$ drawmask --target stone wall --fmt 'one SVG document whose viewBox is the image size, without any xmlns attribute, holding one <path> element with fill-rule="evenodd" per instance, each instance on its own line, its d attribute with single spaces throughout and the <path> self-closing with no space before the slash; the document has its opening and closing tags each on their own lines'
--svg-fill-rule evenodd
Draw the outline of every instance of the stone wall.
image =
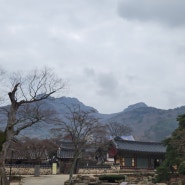
<svg viewBox="0 0 185 185">
<path fill-rule="evenodd" d="M 24 165 L 26 166 L 12 166 L 11 169 L 11 174 L 14 175 L 34 175 L 35 173 L 35 167 L 33 166 L 28 166 Z M 40 175 L 48 175 L 52 174 L 52 168 L 47 166 L 45 167 L 41 166 L 39 171 Z M 7 174 L 9 175 L 10 173 L 10 166 L 7 166 L 6 169 Z"/>
<path fill-rule="evenodd" d="M 78 170 L 78 174 L 96 174 L 111 173 L 119 173 L 120 172 L 120 168 L 116 167 L 113 167 L 109 168 L 79 168 Z"/>
</svg>

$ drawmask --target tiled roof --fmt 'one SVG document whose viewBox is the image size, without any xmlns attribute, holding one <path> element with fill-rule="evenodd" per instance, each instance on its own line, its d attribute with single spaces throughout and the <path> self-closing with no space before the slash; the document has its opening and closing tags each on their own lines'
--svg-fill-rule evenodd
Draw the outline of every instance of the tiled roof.
<svg viewBox="0 0 185 185">
<path fill-rule="evenodd" d="M 166 151 L 166 147 L 161 143 L 153 142 L 149 142 L 133 141 L 124 140 L 120 139 L 118 139 L 113 141 L 117 149 L 127 151 L 134 152 L 138 152 L 155 153 L 165 153 Z"/>
<path fill-rule="evenodd" d="M 63 150 L 59 150 L 57 154 L 57 157 L 60 158 L 67 158 L 70 159 L 68 158 L 73 158 L 74 152 L 74 150 L 68 150 L 70 149 L 65 150 L 67 149 L 61 149 Z"/>
<path fill-rule="evenodd" d="M 64 140 L 66 141 L 63 141 L 60 147 L 64 149 L 70 149 L 68 150 L 73 149 L 74 149 L 74 143 L 73 145 L 72 141 Z"/>
<path fill-rule="evenodd" d="M 130 140 L 134 141 L 135 140 L 133 136 L 131 135 L 124 135 L 122 136 L 118 136 L 118 138 L 125 140 Z M 116 137 L 110 136 L 110 140 L 114 139 Z"/>
</svg>

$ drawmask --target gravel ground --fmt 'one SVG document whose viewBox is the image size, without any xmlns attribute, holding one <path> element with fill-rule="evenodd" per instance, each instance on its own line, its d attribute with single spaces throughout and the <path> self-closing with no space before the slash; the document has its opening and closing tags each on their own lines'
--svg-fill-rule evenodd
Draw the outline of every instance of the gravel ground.
<svg viewBox="0 0 185 185">
<path fill-rule="evenodd" d="M 11 183 L 11 185 L 64 185 L 64 183 L 69 177 L 69 175 L 65 175 L 61 174 L 63 175 L 43 175 L 38 177 L 30 176 L 23 176 L 24 178 L 22 180 L 21 184 L 17 182 L 18 183 Z"/>
</svg>

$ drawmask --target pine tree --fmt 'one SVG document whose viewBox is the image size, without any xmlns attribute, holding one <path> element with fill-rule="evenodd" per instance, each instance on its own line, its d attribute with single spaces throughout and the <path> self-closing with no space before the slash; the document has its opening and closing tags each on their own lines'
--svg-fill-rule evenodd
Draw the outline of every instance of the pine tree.
<svg viewBox="0 0 185 185">
<path fill-rule="evenodd" d="M 178 172 L 179 167 L 185 160 L 185 114 L 182 115 L 179 115 L 177 118 L 178 123 L 179 121 L 179 125 L 177 129 L 175 129 L 171 136 L 168 139 L 164 140 L 165 145 L 167 146 L 165 159 L 163 163 L 157 170 L 157 182 L 166 181 L 176 172 Z"/>
</svg>

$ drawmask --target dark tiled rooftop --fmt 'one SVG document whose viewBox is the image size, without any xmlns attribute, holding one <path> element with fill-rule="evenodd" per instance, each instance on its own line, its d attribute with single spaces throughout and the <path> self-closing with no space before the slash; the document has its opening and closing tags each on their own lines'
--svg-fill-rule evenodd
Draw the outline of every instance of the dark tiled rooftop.
<svg viewBox="0 0 185 185">
<path fill-rule="evenodd" d="M 60 158 L 73 158 L 74 152 L 74 150 L 64 149 L 60 150 L 59 149 L 57 157 Z"/>
<path fill-rule="evenodd" d="M 150 142 L 133 141 L 124 140 L 120 139 L 116 140 L 114 140 L 114 143 L 117 149 L 123 150 L 125 151 L 138 152 L 155 153 L 164 153 L 166 152 L 166 148 L 162 143 Z"/>
</svg>

